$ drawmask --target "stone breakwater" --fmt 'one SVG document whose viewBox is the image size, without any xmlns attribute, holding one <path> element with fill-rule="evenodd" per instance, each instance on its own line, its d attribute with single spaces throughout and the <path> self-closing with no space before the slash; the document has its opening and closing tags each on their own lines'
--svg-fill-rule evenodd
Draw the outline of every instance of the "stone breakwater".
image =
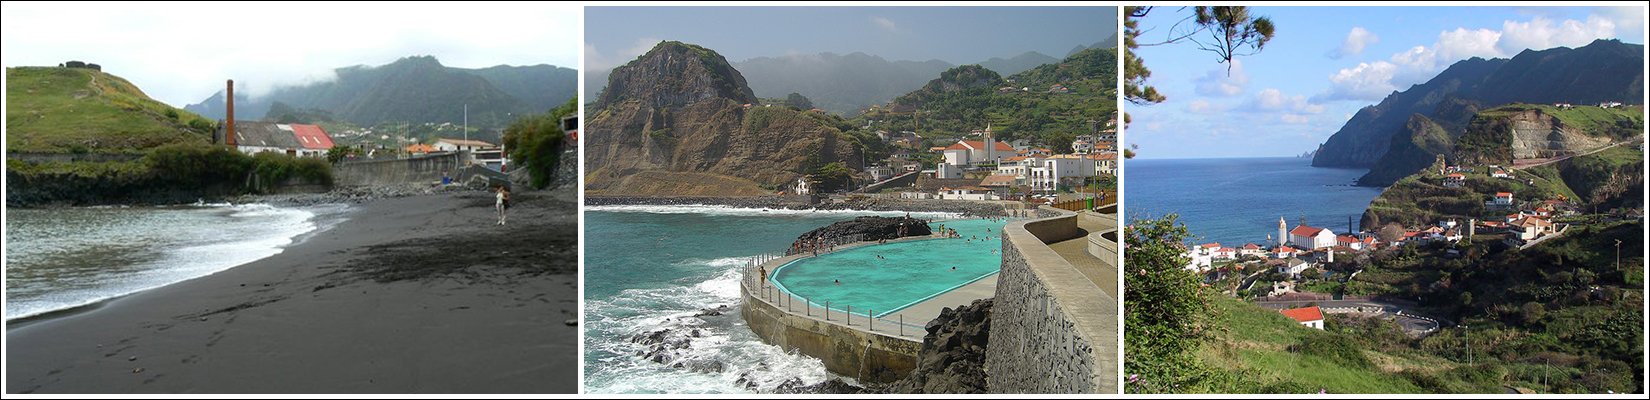
<svg viewBox="0 0 1650 400">
<path fill-rule="evenodd" d="M 848 240 L 870 241 L 893 240 L 910 236 L 929 236 L 933 232 L 924 220 L 907 217 L 860 216 L 852 220 L 842 221 L 804 233 L 795 241 L 787 254 L 811 250 L 813 246 L 828 243 L 835 243 L 837 238 L 852 238 Z"/>
<path fill-rule="evenodd" d="M 716 197 L 651 197 L 629 196 L 591 196 L 585 198 L 585 205 L 593 206 L 610 205 L 708 205 L 740 208 L 806 210 L 843 210 L 953 213 L 971 217 L 998 217 L 1007 216 L 1002 205 L 989 202 L 954 200 L 929 200 L 862 198 L 851 201 L 810 204 L 801 196 Z"/>
<path fill-rule="evenodd" d="M 248 195 L 229 197 L 224 200 L 234 204 L 251 203 L 263 203 L 278 206 L 306 206 L 326 204 L 358 204 L 373 200 L 456 192 L 481 191 L 460 185 L 433 185 L 426 183 L 337 187 L 327 192 L 266 195 Z"/>
</svg>

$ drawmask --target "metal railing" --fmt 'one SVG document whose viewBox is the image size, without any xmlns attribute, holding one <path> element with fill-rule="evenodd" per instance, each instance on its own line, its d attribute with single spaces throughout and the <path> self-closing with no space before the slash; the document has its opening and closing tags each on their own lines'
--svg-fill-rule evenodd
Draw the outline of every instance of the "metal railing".
<svg viewBox="0 0 1650 400">
<path fill-rule="evenodd" d="M 777 259 L 805 254 L 811 255 L 813 251 L 799 251 L 789 249 L 780 253 L 765 253 L 754 256 L 746 263 L 745 280 L 748 288 L 752 288 L 752 295 L 777 308 L 793 314 L 799 311 L 808 317 L 819 317 L 828 322 L 840 322 L 849 327 L 859 327 L 874 333 L 882 333 L 920 341 L 926 333 L 926 327 L 905 323 L 902 315 L 897 315 L 892 319 L 878 317 L 874 310 L 826 301 L 819 301 L 782 290 L 764 279 L 764 273 L 771 274 L 771 270 L 760 270 L 764 265 Z M 843 248 L 847 245 L 861 242 L 865 234 L 857 234 L 828 239 L 824 241 L 819 254 L 823 254 Z M 926 321 L 913 321 L 913 323 L 926 325 Z"/>
</svg>

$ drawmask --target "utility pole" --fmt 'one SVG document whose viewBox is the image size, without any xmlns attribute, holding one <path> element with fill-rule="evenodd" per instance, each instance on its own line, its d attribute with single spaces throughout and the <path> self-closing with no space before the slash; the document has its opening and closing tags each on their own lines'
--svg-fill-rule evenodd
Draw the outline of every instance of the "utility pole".
<svg viewBox="0 0 1650 400">
<path fill-rule="evenodd" d="M 1620 248 L 1622 241 L 1618 239 L 1615 240 L 1616 252 L 1616 259 L 1617 269 L 1619 270 L 1621 269 L 1620 252 Z"/>
<path fill-rule="evenodd" d="M 1470 346 L 1470 330 L 1467 325 L 1462 325 L 1463 333 L 1469 359 L 1469 367 L 1473 366 L 1472 352 Z"/>
</svg>

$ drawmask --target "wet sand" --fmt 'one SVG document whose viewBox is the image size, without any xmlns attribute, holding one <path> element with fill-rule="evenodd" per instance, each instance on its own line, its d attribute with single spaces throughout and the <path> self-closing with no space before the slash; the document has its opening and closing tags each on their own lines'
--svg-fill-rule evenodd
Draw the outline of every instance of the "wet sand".
<svg viewBox="0 0 1650 400">
<path fill-rule="evenodd" d="M 215 274 L 120 298 L 81 310 L 8 323 L 6 361 L 7 393 L 576 393 L 579 376 L 578 327 L 565 323 L 578 317 L 576 194 L 569 190 L 552 193 L 517 193 L 505 227 L 495 226 L 491 193 L 469 192 L 377 200 L 354 206 L 345 221 L 325 231 L 307 234 L 282 253 Z"/>
</svg>

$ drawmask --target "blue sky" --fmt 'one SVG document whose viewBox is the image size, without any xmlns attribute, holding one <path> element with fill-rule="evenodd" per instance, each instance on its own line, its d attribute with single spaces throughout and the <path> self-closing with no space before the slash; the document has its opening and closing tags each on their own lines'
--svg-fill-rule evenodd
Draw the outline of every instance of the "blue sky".
<svg viewBox="0 0 1650 400">
<path fill-rule="evenodd" d="M 1203 158 L 1291 156 L 1315 149 L 1361 108 L 1377 103 L 1388 94 L 1424 82 L 1454 62 L 1473 57 L 1512 57 L 1522 50 L 1583 46 L 1598 38 L 1616 38 L 1629 43 L 1644 44 L 1644 7 L 1251 7 L 1251 13 L 1269 16 L 1277 27 L 1275 36 L 1258 55 L 1240 57 L 1229 75 L 1216 56 L 1187 42 L 1139 48 L 1139 54 L 1153 74 L 1147 82 L 1169 98 L 1163 103 L 1148 106 L 1126 105 L 1132 120 L 1125 133 L 1127 142 L 1138 145 L 1140 158 Z M 1178 7 L 1157 7 L 1139 25 L 1148 31 L 1140 37 L 1139 43 L 1163 42 L 1174 23 L 1191 13 Z"/>
<path fill-rule="evenodd" d="M 880 56 L 890 61 L 937 59 L 958 65 L 985 61 L 993 57 L 1008 58 L 1032 50 L 1060 59 L 1077 44 L 1090 45 L 1117 33 L 1117 7 L 767 7 L 586 7 L 585 66 L 592 71 L 607 69 L 630 61 L 663 40 L 681 41 L 713 49 L 733 63 L 753 58 L 828 52 L 843 54 L 858 52 Z"/>
</svg>

